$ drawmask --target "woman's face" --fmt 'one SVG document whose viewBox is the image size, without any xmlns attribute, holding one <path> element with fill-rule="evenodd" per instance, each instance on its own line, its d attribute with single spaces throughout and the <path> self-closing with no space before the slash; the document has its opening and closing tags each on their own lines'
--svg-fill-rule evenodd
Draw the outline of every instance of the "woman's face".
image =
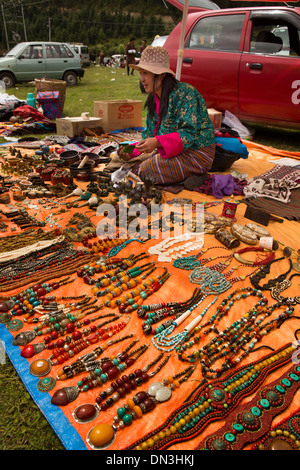
<svg viewBox="0 0 300 470">
<path fill-rule="evenodd" d="M 156 75 L 150 72 L 142 70 L 140 73 L 141 82 L 143 85 L 146 93 L 150 93 L 154 91 L 159 97 L 161 96 L 162 84 L 163 79 L 165 75 L 166 74 Z M 154 88 L 154 82 L 155 84 L 155 91 Z M 153 79 L 156 77 L 156 80 Z"/>
</svg>

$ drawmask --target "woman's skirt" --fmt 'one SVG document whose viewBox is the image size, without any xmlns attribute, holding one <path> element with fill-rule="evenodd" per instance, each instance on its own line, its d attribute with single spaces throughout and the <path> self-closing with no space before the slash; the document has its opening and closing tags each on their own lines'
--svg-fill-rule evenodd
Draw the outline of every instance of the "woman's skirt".
<svg viewBox="0 0 300 470">
<path fill-rule="evenodd" d="M 215 143 L 209 146 L 201 149 L 185 149 L 180 155 L 170 158 L 163 158 L 158 154 L 156 154 L 140 164 L 139 166 L 138 175 L 142 178 L 143 174 L 154 179 L 156 185 L 162 185 L 182 182 L 192 175 L 200 175 L 206 173 L 212 166 L 215 154 Z"/>
</svg>

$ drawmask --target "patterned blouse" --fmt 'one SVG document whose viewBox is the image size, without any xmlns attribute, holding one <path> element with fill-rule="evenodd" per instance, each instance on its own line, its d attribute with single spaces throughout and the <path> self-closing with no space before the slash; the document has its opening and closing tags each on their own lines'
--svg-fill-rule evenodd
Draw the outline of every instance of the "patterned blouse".
<svg viewBox="0 0 300 470">
<path fill-rule="evenodd" d="M 146 121 L 146 129 L 141 133 L 144 139 L 150 137 L 178 133 L 181 139 L 184 148 L 189 148 L 198 149 L 210 146 L 215 143 L 214 131 L 212 122 L 208 115 L 206 104 L 203 98 L 196 88 L 187 83 L 179 82 L 171 93 L 169 99 L 169 103 L 167 112 L 160 122 L 157 113 L 152 117 L 148 113 Z"/>
</svg>

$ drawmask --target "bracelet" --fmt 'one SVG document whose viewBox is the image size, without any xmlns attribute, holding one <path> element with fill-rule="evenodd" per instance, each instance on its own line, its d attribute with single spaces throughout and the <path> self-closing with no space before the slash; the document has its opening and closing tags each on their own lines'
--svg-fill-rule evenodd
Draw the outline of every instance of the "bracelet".
<svg viewBox="0 0 300 470">
<path fill-rule="evenodd" d="M 258 261 L 256 261 L 248 260 L 239 255 L 248 252 L 256 251 L 261 252 L 267 251 L 262 247 L 246 247 L 234 253 L 234 258 L 241 263 L 253 266 L 258 266 L 267 264 L 274 260 L 275 256 L 275 252 L 271 252 L 269 256 L 262 260 Z"/>
</svg>

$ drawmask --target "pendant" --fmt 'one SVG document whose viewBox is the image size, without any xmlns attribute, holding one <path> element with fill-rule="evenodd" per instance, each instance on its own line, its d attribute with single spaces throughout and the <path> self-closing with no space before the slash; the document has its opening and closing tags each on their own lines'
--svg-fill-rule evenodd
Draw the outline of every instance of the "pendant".
<svg viewBox="0 0 300 470">
<path fill-rule="evenodd" d="M 46 377 L 44 378 L 39 380 L 39 381 L 37 384 L 37 388 L 39 391 L 44 393 L 49 391 L 53 389 L 54 388 L 56 384 L 56 380 L 54 378 L 50 377 Z"/>
<path fill-rule="evenodd" d="M 36 335 L 37 334 L 33 331 L 25 331 L 27 332 L 22 332 L 16 335 L 14 339 L 13 340 L 12 344 L 18 346 L 25 346 L 29 343 L 35 339 Z"/>
<path fill-rule="evenodd" d="M 167 401 L 171 398 L 172 394 L 171 388 L 165 386 L 163 383 L 159 382 L 155 382 L 149 386 L 148 391 L 149 395 L 155 397 L 156 402 L 162 403 Z"/>
<path fill-rule="evenodd" d="M 76 399 L 79 395 L 80 391 L 79 387 L 77 385 L 75 386 L 65 387 L 56 391 L 53 396 L 51 400 L 51 404 L 57 405 L 60 406 L 65 406 Z"/>
</svg>

